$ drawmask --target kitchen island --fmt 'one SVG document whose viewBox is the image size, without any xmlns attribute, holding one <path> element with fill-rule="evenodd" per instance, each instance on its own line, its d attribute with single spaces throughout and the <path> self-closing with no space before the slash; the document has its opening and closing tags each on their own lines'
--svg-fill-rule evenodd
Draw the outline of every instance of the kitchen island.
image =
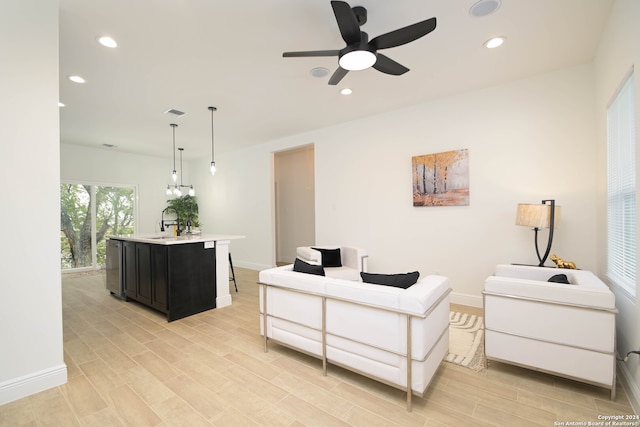
<svg viewBox="0 0 640 427">
<path fill-rule="evenodd" d="M 232 301 L 229 289 L 229 245 L 231 240 L 243 238 L 237 235 L 218 235 L 206 234 L 181 236 L 155 235 L 109 236 L 108 245 L 119 249 L 107 253 L 107 286 L 112 293 L 125 299 L 136 301 L 166 314 L 169 322 L 214 308 L 219 308 L 231 305 Z M 119 284 L 119 288 L 115 289 L 111 277 L 115 277 Z"/>
</svg>

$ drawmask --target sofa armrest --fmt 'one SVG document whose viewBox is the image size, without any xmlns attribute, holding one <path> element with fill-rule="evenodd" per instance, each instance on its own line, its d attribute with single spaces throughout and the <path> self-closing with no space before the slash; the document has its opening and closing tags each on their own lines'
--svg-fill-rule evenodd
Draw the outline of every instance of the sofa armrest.
<svg viewBox="0 0 640 427">
<path fill-rule="evenodd" d="M 450 282 L 448 277 L 437 275 L 429 275 L 422 278 L 415 284 L 403 291 L 399 296 L 399 308 L 408 311 L 418 313 L 425 314 L 438 303 L 443 298 L 451 292 Z"/>
<path fill-rule="evenodd" d="M 367 272 L 367 260 L 368 256 L 366 250 L 358 247 L 342 246 L 341 249 L 341 260 L 343 266 L 355 269 L 359 272 Z"/>
<path fill-rule="evenodd" d="M 308 263 L 317 265 L 321 265 L 321 253 L 318 251 L 313 249 L 309 246 L 305 246 L 303 247 L 298 247 L 296 251 L 297 257 Z"/>
</svg>

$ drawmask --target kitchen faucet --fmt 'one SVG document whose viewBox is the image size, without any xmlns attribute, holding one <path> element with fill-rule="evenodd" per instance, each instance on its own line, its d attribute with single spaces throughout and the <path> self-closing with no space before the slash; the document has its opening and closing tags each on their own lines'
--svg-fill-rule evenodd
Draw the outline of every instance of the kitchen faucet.
<svg viewBox="0 0 640 427">
<path fill-rule="evenodd" d="M 186 233 L 187 235 L 191 235 L 192 233 L 191 229 L 192 225 L 191 217 L 190 214 L 187 218 L 186 224 Z"/>
<path fill-rule="evenodd" d="M 173 207 L 169 206 L 162 211 L 161 220 L 161 224 L 160 228 L 161 232 L 165 231 L 164 225 L 165 227 L 164 214 L 165 212 L 169 210 L 173 210 L 175 213 L 177 218 L 175 223 L 168 223 L 165 225 L 176 225 L 176 233 L 179 237 L 181 235 L 180 224 L 180 218 L 177 210 Z"/>
</svg>

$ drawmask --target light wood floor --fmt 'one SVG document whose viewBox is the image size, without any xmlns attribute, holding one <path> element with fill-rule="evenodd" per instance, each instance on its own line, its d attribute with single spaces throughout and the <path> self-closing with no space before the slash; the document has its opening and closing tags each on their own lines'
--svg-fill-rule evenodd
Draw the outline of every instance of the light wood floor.
<svg viewBox="0 0 640 427">
<path fill-rule="evenodd" d="M 598 415 L 631 414 L 632 410 L 621 386 L 615 403 L 609 400 L 607 390 L 523 369 L 495 363 L 480 373 L 443 362 L 424 398 L 414 398 L 413 413 L 406 412 L 404 392 L 332 366 L 327 377 L 322 376 L 320 361 L 273 344 L 266 354 L 259 334 L 257 272 L 236 268 L 239 293 L 232 292 L 233 305 L 168 323 L 162 315 L 135 304 L 121 301 L 107 295 L 102 274 L 67 275 L 63 278 L 64 347 L 69 379 L 67 384 L 0 407 L 0 426 L 11 426 L 335 426 L 553 426 L 556 421 L 598 421 Z"/>
</svg>

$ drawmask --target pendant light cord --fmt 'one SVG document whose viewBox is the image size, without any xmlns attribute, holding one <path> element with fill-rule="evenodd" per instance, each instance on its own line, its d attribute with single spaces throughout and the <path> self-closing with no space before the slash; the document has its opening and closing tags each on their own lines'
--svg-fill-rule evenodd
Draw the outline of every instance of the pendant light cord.
<svg viewBox="0 0 640 427">
<path fill-rule="evenodd" d="M 182 179 L 183 175 L 183 168 L 182 153 L 184 149 L 182 148 L 178 148 L 178 149 L 180 153 L 180 167 L 181 165 L 180 174 L 180 187 L 183 187 L 183 183 Z"/>
<path fill-rule="evenodd" d="M 170 124 L 171 127 L 172 125 L 173 131 L 173 170 L 175 173 L 176 169 L 175 148 L 175 128 L 179 125 L 175 124 Z"/>
<path fill-rule="evenodd" d="M 211 106 L 207 108 L 211 111 L 211 130 L 212 150 L 212 164 L 214 161 L 214 125 L 213 112 L 218 110 L 216 109 L 218 108 Z"/>
</svg>

